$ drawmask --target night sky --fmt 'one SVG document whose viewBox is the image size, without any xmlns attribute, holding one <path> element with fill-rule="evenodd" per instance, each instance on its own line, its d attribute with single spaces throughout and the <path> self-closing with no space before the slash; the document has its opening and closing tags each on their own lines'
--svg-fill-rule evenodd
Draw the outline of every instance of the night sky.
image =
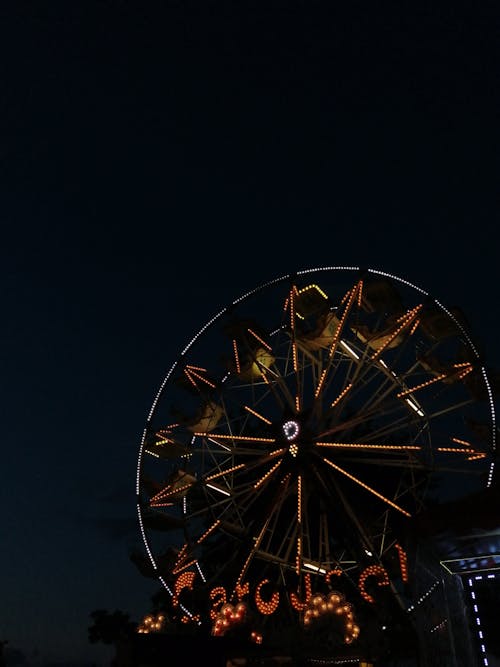
<svg viewBox="0 0 500 667">
<path fill-rule="evenodd" d="M 387 271 L 414 282 L 448 306 L 459 305 L 466 315 L 488 367 L 500 369 L 498 297 L 499 259 L 498 231 L 498 3 L 453 3 L 215 2 L 79 2 L 30 3 L 19 0 L 0 7 L 0 152 L 3 454 L 1 496 L 2 521 L 0 639 L 7 639 L 11 664 L 109 664 L 110 651 L 87 643 L 88 614 L 96 608 L 123 609 L 139 622 L 159 585 L 143 577 L 128 558 L 131 548 L 142 548 L 135 510 L 135 468 L 141 435 L 151 402 L 165 374 L 190 338 L 211 316 L 245 291 L 288 272 L 320 266 L 356 265 Z"/>
</svg>

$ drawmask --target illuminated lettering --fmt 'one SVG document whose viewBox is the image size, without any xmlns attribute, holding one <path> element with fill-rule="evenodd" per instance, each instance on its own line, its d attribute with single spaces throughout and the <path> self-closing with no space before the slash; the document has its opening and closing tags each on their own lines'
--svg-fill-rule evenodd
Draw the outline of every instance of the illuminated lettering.
<svg viewBox="0 0 500 667">
<path fill-rule="evenodd" d="M 272 595 L 269 601 L 264 601 L 261 595 L 261 590 L 265 585 L 270 583 L 268 579 L 263 579 L 257 586 L 255 592 L 255 601 L 257 608 L 261 613 L 265 615 L 269 615 L 273 614 L 276 610 L 278 606 L 279 602 L 279 594 L 276 590 Z"/>
<path fill-rule="evenodd" d="M 364 599 L 371 603 L 375 602 L 374 598 L 365 590 L 365 582 L 368 577 L 373 576 L 378 578 L 377 585 L 380 586 L 384 586 L 389 585 L 389 578 L 385 568 L 379 565 L 370 565 L 360 574 L 359 581 L 359 589 L 361 594 Z"/>
<path fill-rule="evenodd" d="M 175 583 L 175 591 L 173 597 L 172 603 L 174 607 L 177 607 L 179 603 L 179 597 L 180 593 L 183 589 L 187 588 L 192 591 L 193 587 L 193 582 L 196 576 L 194 572 L 183 572 L 177 579 Z"/>
<path fill-rule="evenodd" d="M 244 585 L 236 584 L 236 585 L 235 591 L 237 596 L 238 602 L 242 600 L 244 596 L 249 595 L 250 590 L 250 586 L 248 582 L 247 581 Z"/>
<path fill-rule="evenodd" d="M 309 574 L 306 574 L 304 578 L 305 586 L 305 600 L 301 601 L 296 593 L 292 592 L 290 594 L 290 602 L 293 608 L 297 611 L 301 611 L 305 610 L 309 603 L 312 593 L 311 579 Z"/>
<path fill-rule="evenodd" d="M 215 622 L 219 613 L 222 608 L 227 602 L 227 596 L 225 588 L 221 586 L 213 588 L 210 592 L 210 598 L 213 602 L 212 606 L 210 610 L 210 617 L 213 622 Z"/>
</svg>

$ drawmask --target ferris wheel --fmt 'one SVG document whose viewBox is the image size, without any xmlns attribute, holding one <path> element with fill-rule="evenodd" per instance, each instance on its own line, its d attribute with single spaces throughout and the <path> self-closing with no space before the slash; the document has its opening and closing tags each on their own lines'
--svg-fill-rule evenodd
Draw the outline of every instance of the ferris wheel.
<svg viewBox="0 0 500 667">
<path fill-rule="evenodd" d="M 419 287 L 402 278 L 378 270 L 355 267 L 320 267 L 273 279 L 236 299 L 210 319 L 182 350 L 165 377 L 153 401 L 139 449 L 136 488 L 139 525 L 152 569 L 169 594 L 182 622 L 210 625 L 212 634 L 223 634 L 252 614 L 254 640 L 260 643 L 281 613 L 301 627 L 313 627 L 324 615 L 339 618 L 341 641 L 350 646 L 363 634 L 363 608 L 373 607 L 384 594 L 394 597 L 402 607 L 412 605 L 411 555 L 405 542 L 412 519 L 440 502 L 459 498 L 492 482 L 495 441 L 495 413 L 488 376 L 459 309 L 447 308 Z"/>
</svg>

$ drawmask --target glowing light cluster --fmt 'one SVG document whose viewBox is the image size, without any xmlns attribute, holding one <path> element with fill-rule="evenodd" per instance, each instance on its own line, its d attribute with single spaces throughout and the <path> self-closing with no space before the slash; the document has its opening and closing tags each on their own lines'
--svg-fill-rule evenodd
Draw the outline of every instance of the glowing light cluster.
<svg viewBox="0 0 500 667">
<path fill-rule="evenodd" d="M 214 636 L 222 636 L 235 626 L 241 624 L 245 619 L 247 611 L 247 607 L 244 602 L 240 602 L 235 606 L 229 603 L 224 605 L 216 616 L 211 633 Z"/>
<path fill-rule="evenodd" d="M 140 623 L 137 628 L 137 632 L 147 634 L 147 633 L 160 632 L 164 626 L 165 617 L 162 613 L 155 615 L 150 614 L 145 616 Z"/>
<path fill-rule="evenodd" d="M 332 591 L 327 595 L 316 595 L 310 599 L 308 606 L 305 610 L 303 622 L 306 626 L 326 615 L 334 615 L 338 617 L 343 617 L 344 623 L 344 642 L 349 645 L 359 636 L 360 630 L 359 626 L 356 624 L 351 604 L 346 602 L 344 596 L 340 593 L 336 591 Z"/>
</svg>

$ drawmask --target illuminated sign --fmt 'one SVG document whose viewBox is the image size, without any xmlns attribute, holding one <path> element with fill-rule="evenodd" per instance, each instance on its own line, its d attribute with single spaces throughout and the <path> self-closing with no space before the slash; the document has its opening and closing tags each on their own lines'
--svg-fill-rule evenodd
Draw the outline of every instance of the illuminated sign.
<svg viewBox="0 0 500 667">
<path fill-rule="evenodd" d="M 209 594 L 211 605 L 209 614 L 212 622 L 212 635 L 221 636 L 237 624 L 241 624 L 247 617 L 248 601 L 252 600 L 255 608 L 260 616 L 271 616 L 278 610 L 284 599 L 300 615 L 304 626 L 309 626 L 321 617 L 330 614 L 340 619 L 343 624 L 345 643 L 349 644 L 359 636 L 360 629 L 356 622 L 353 606 L 341 592 L 334 590 L 312 593 L 311 574 L 305 574 L 303 579 L 304 585 L 301 593 L 294 591 L 281 592 L 274 587 L 268 578 L 264 578 L 254 585 L 250 582 L 238 583 L 230 597 L 236 597 L 236 602 L 232 603 L 228 599 L 228 591 L 222 586 L 213 587 Z M 375 597 L 367 591 L 366 583 L 370 578 L 380 587 L 388 586 L 390 582 L 388 571 L 381 564 L 372 564 L 361 570 L 358 581 L 358 589 L 362 598 L 370 604 L 375 604 Z M 185 589 L 192 590 L 196 576 L 195 572 L 184 572 L 176 579 L 172 601 L 174 607 L 180 607 L 180 594 Z M 396 544 L 402 582 L 408 582 L 407 558 L 405 551 L 400 545 Z M 344 573 L 339 568 L 325 572 L 318 578 L 331 588 L 333 577 L 341 578 Z M 193 615 L 190 620 L 187 616 L 182 617 L 183 622 L 200 619 L 199 615 Z M 253 641 L 261 641 L 262 637 L 257 634 Z"/>
</svg>

